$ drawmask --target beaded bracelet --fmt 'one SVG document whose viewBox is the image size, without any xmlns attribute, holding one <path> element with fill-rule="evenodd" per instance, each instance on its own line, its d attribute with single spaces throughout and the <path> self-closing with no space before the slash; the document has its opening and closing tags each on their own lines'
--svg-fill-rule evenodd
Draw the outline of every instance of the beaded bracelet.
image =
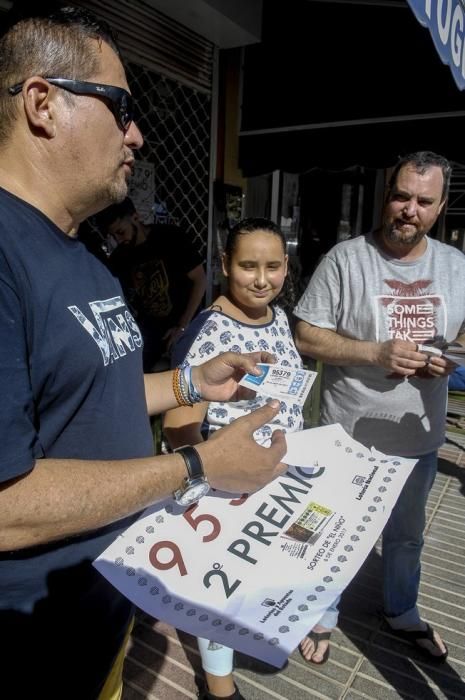
<svg viewBox="0 0 465 700">
<path fill-rule="evenodd" d="M 195 403 L 199 403 L 203 400 L 201 395 L 192 380 L 192 369 L 189 365 L 183 368 L 178 367 L 174 371 L 172 380 L 173 390 L 178 405 L 183 406 L 191 406 Z"/>
<path fill-rule="evenodd" d="M 173 392 L 176 400 L 179 406 L 192 406 L 193 402 L 189 400 L 188 391 L 188 386 L 185 381 L 182 370 L 179 367 L 174 370 L 172 378 L 172 382 Z"/>
</svg>

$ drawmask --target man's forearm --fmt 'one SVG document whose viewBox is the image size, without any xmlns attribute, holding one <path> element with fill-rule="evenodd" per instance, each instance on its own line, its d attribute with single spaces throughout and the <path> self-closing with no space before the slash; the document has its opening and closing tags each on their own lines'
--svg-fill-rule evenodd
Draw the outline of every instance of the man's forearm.
<svg viewBox="0 0 465 700">
<path fill-rule="evenodd" d="M 173 389 L 173 371 L 165 371 L 145 374 L 144 378 L 145 394 L 148 414 L 151 416 L 161 414 L 168 410 L 178 406 Z"/>
<path fill-rule="evenodd" d="M 16 550 L 45 543 L 94 530 L 121 519 L 170 496 L 182 483 L 187 474 L 185 462 L 181 455 L 173 454 L 129 460 L 109 461 L 45 459 L 37 461 L 35 467 L 25 475 L 0 485 L 0 551 Z M 257 445 L 251 436 L 256 429 L 274 419 L 279 409 L 279 402 L 273 401 L 217 431 L 211 440 L 196 445 L 211 487 L 234 493 L 254 492 L 286 469 L 280 462 L 286 450 L 284 434 L 278 430 L 273 433 L 271 444 L 267 449 Z"/>
<path fill-rule="evenodd" d="M 318 328 L 300 320 L 296 327 L 296 344 L 300 353 L 325 362 L 331 364 L 343 366 L 354 365 L 371 365 L 376 364 L 376 351 L 378 344 L 374 342 L 356 340 L 345 337 L 332 330 Z"/>
<path fill-rule="evenodd" d="M 191 288 L 188 301 L 185 308 L 178 321 L 178 325 L 183 328 L 187 327 L 200 305 L 204 295 L 206 286 L 204 280 L 196 280 Z"/>
<path fill-rule="evenodd" d="M 9 551 L 41 544 L 94 530 L 141 510 L 155 502 L 169 496 L 181 484 L 186 472 L 184 460 L 180 455 L 164 455 L 155 457 L 116 461 L 96 461 L 45 459 L 37 461 L 34 469 L 23 477 L 3 485 L 0 495 L 0 551 Z"/>
</svg>

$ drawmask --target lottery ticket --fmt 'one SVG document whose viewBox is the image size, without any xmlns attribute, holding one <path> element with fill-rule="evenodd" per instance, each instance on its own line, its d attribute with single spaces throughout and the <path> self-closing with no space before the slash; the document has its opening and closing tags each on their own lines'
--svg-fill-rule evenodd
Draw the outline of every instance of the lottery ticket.
<svg viewBox="0 0 465 700">
<path fill-rule="evenodd" d="M 417 347 L 418 352 L 425 353 L 423 354 L 431 355 L 442 356 L 443 353 L 441 349 L 433 346 L 424 345 L 422 344 L 418 344 Z"/>
<path fill-rule="evenodd" d="M 263 372 L 259 375 L 246 374 L 239 383 L 257 392 L 257 393 L 281 400 L 296 403 L 302 407 L 315 380 L 318 373 L 302 369 L 295 369 L 282 365 L 261 363 L 256 366 Z"/>
<path fill-rule="evenodd" d="M 454 363 L 461 366 L 465 366 L 465 348 L 463 345 L 456 343 L 451 343 L 447 345 L 447 346 L 443 354 L 444 357 Z"/>
<path fill-rule="evenodd" d="M 315 502 L 311 502 L 307 506 L 304 511 L 300 516 L 283 534 L 283 536 L 292 539 L 313 544 L 318 540 L 322 533 L 324 528 L 332 518 L 334 514 L 332 510 Z"/>
<path fill-rule="evenodd" d="M 458 365 L 465 366 L 465 347 L 457 343 L 447 343 L 442 348 L 426 345 L 418 345 L 418 351 L 429 355 L 430 356 L 441 356 L 457 364 Z"/>
</svg>

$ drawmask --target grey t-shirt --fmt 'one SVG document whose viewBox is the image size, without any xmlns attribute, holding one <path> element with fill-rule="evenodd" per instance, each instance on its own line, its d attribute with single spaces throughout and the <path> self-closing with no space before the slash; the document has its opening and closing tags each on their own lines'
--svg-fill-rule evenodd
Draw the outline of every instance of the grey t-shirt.
<svg viewBox="0 0 465 700">
<path fill-rule="evenodd" d="M 347 338 L 380 342 L 398 338 L 421 343 L 440 336 L 451 342 L 465 329 L 465 255 L 453 247 L 428 238 L 425 254 L 410 263 L 388 258 L 377 246 L 372 233 L 337 244 L 321 261 L 294 311 L 298 318 L 318 327 L 333 330 Z M 379 367 L 324 365 L 321 420 L 323 424 L 340 423 L 348 433 L 368 447 L 373 446 L 387 454 L 409 456 L 425 454 L 437 449 L 444 442 L 447 379 L 419 375 L 412 378 L 402 378 Z"/>
</svg>

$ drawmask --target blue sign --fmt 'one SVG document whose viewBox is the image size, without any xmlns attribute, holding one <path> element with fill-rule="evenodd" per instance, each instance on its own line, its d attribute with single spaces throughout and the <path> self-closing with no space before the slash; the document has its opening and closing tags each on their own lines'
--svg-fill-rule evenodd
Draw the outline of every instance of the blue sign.
<svg viewBox="0 0 465 700">
<path fill-rule="evenodd" d="M 461 0 L 407 0 L 418 21 L 429 29 L 435 45 L 443 63 L 449 65 L 455 81 L 460 90 L 465 89 L 465 2 L 463 5 Z"/>
</svg>

